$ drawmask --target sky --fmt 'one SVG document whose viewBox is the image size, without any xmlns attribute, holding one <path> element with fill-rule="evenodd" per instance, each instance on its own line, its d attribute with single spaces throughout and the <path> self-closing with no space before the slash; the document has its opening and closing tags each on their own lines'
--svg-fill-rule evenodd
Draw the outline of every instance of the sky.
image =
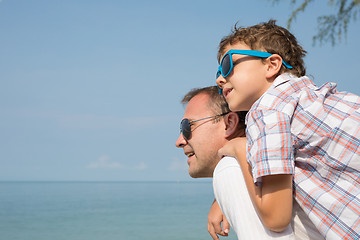
<svg viewBox="0 0 360 240">
<path fill-rule="evenodd" d="M 73 0 L 52 1 L 46 0 L 0 0 L 0 181 L 195 181 L 188 176 L 186 158 L 182 150 L 175 147 L 175 142 L 179 135 L 179 124 L 182 118 L 184 109 L 179 100 L 192 88 L 215 85 L 215 74 L 218 66 L 216 58 L 218 42 L 228 34 L 236 22 L 243 27 L 274 19 L 283 27 L 295 6 L 284 0 L 275 5 L 268 0 L 226 0 L 222 1 L 204 0 L 152 0 L 117 1 Z M 337 82 L 339 90 L 360 94 L 360 79 L 357 74 L 360 66 L 358 43 L 360 39 L 359 21 L 353 21 L 349 26 L 347 36 L 338 44 L 313 45 L 312 36 L 317 32 L 317 16 L 335 12 L 325 1 L 314 1 L 304 13 L 300 13 L 290 29 L 308 53 L 305 59 L 307 71 L 318 85 L 328 82 Z"/>
</svg>

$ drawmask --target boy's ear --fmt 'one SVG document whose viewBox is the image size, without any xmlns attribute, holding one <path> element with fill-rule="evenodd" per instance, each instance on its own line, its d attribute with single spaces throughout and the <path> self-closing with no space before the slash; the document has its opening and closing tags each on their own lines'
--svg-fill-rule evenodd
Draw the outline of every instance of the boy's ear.
<svg viewBox="0 0 360 240">
<path fill-rule="evenodd" d="M 268 57 L 266 61 L 267 61 L 267 72 L 266 77 L 269 79 L 276 77 L 280 71 L 282 66 L 282 59 L 278 54 L 274 54 L 269 57 Z"/>
<path fill-rule="evenodd" d="M 231 112 L 224 116 L 225 128 L 225 138 L 229 138 L 235 134 L 237 133 L 239 121 L 239 117 L 235 112 Z"/>
</svg>

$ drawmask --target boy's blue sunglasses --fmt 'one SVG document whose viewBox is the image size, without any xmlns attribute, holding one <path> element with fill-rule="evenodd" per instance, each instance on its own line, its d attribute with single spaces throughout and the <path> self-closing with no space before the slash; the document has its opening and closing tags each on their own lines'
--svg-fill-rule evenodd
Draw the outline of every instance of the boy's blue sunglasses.
<svg viewBox="0 0 360 240">
<path fill-rule="evenodd" d="M 220 63 L 218 70 L 216 74 L 216 80 L 221 74 L 223 77 L 227 77 L 230 74 L 233 69 L 233 62 L 232 55 L 235 54 L 245 55 L 258 57 L 263 58 L 267 58 L 271 56 L 272 54 L 267 52 L 252 50 L 237 50 L 231 49 L 224 55 Z M 282 62 L 285 67 L 289 69 L 290 69 L 294 68 L 283 60 Z M 222 94 L 222 89 L 218 87 L 219 93 L 220 94 Z"/>
</svg>

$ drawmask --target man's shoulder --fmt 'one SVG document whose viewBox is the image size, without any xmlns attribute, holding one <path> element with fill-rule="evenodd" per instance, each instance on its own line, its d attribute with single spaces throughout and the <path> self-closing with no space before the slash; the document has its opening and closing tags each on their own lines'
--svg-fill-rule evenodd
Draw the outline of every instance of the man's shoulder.
<svg viewBox="0 0 360 240">
<path fill-rule="evenodd" d="M 236 158 L 229 156 L 225 156 L 219 161 L 214 170 L 214 175 L 216 175 L 221 172 L 224 171 L 229 168 L 240 168 L 240 166 Z"/>
</svg>

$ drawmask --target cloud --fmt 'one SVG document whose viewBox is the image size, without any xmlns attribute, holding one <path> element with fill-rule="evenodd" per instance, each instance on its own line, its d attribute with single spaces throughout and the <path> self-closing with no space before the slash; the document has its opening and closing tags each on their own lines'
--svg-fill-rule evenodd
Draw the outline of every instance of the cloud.
<svg viewBox="0 0 360 240">
<path fill-rule="evenodd" d="M 51 111 L 41 111 L 34 109 L 23 109 L 19 110 L 12 110 L 4 113 L 7 114 L 23 118 L 28 118 L 48 120 L 54 121 L 58 126 L 68 128 L 91 129 L 142 129 L 156 126 L 160 126 L 166 123 L 178 121 L 178 118 L 174 116 L 137 116 L 133 117 L 131 116 L 127 117 L 121 116 L 101 115 L 91 114 L 70 114 L 65 112 Z"/>
<path fill-rule="evenodd" d="M 106 116 L 87 114 L 78 114 L 76 115 L 58 115 L 54 116 L 54 118 L 60 126 L 73 128 L 92 129 L 107 129 L 111 128 L 120 129 L 141 129 L 155 126 L 160 124 L 165 121 L 169 121 L 170 117 L 156 116 L 127 117 L 113 116 Z"/>
<path fill-rule="evenodd" d="M 186 160 L 180 160 L 177 158 L 173 158 L 173 161 L 170 163 L 169 170 L 174 171 L 186 171 L 188 170 L 188 166 Z"/>
<path fill-rule="evenodd" d="M 96 161 L 91 163 L 88 166 L 87 164 L 87 168 L 96 169 L 122 169 L 135 170 L 139 171 L 144 170 L 148 168 L 148 166 L 145 162 L 141 162 L 138 164 L 134 166 L 126 166 L 116 161 L 111 160 L 111 158 L 107 155 L 101 155 Z"/>
<path fill-rule="evenodd" d="M 118 162 L 110 160 L 109 156 L 105 155 L 99 157 L 97 161 L 94 162 L 89 164 L 87 167 L 88 168 L 92 168 L 96 169 L 100 168 L 109 169 L 120 169 L 124 168 L 124 166 Z"/>
<path fill-rule="evenodd" d="M 148 168 L 148 165 L 146 163 L 142 162 L 141 162 L 133 168 L 136 170 L 143 170 Z"/>
</svg>

